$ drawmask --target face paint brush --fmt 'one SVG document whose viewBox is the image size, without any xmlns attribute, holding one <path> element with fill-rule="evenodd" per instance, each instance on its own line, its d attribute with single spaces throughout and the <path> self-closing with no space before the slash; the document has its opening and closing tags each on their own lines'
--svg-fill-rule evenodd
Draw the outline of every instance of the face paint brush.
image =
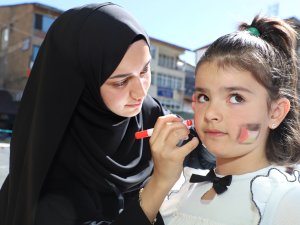
<svg viewBox="0 0 300 225">
<path fill-rule="evenodd" d="M 142 138 L 150 137 L 151 136 L 153 132 L 153 128 L 145 130 L 142 131 L 139 131 L 135 133 L 135 138 L 138 139 L 144 139 Z M 193 125 L 193 120 L 185 120 L 181 122 L 186 125 L 188 127 Z"/>
</svg>

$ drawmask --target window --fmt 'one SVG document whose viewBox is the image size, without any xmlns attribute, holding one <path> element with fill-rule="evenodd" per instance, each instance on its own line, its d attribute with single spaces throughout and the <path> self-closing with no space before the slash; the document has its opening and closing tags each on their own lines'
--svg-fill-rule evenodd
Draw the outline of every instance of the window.
<svg viewBox="0 0 300 225">
<path fill-rule="evenodd" d="M 152 59 L 155 59 L 156 53 L 156 47 L 152 45 L 150 47 L 150 52 Z"/>
<path fill-rule="evenodd" d="M 44 15 L 39 14 L 35 14 L 34 27 L 35 29 L 40 30 L 44 32 L 47 32 L 50 26 L 51 26 L 55 19 L 51 17 Z"/>
<path fill-rule="evenodd" d="M 185 84 L 185 95 L 191 97 L 193 94 L 194 93 L 195 76 L 193 71 L 186 71 Z"/>
<path fill-rule="evenodd" d="M 34 45 L 33 45 L 32 57 L 32 61 L 35 61 L 35 59 L 38 53 L 40 46 Z"/>
<path fill-rule="evenodd" d="M 30 68 L 32 68 L 34 62 L 37 56 L 40 46 L 34 45 L 33 44 L 32 50 L 32 54 L 30 62 Z"/>
<path fill-rule="evenodd" d="M 176 77 L 164 74 L 158 73 L 157 76 L 157 86 L 162 87 L 166 87 L 179 90 L 182 89 L 183 79 L 181 78 Z"/>
<path fill-rule="evenodd" d="M 9 35 L 9 29 L 10 28 L 6 27 L 2 29 L 1 34 L 1 49 L 4 49 L 8 47 Z"/>
<path fill-rule="evenodd" d="M 157 82 L 155 81 L 156 79 L 156 75 L 155 71 L 151 71 L 151 85 L 153 85 Z"/>
<path fill-rule="evenodd" d="M 159 100 L 163 106 L 172 111 L 172 110 L 174 111 L 178 111 L 182 110 L 181 104 L 178 102 L 172 99 L 169 99 L 159 98 Z"/>
<path fill-rule="evenodd" d="M 176 69 L 175 60 L 175 58 L 173 57 L 162 54 L 159 54 L 159 59 L 158 64 L 163 67 L 165 67 L 171 69 Z"/>
</svg>

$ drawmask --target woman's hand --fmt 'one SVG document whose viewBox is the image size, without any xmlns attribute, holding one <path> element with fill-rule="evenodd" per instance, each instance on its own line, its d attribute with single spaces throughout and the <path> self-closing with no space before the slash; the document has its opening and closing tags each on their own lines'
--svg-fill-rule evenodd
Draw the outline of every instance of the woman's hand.
<svg viewBox="0 0 300 225">
<path fill-rule="evenodd" d="M 154 165 L 154 170 L 152 175 L 140 196 L 141 200 L 140 204 L 144 212 L 150 221 L 153 221 L 165 197 L 176 182 L 180 176 L 182 171 L 184 158 L 199 144 L 199 139 L 194 138 L 183 146 L 177 146 L 180 140 L 188 138 L 189 130 L 186 125 L 183 124 L 181 119 L 174 115 L 169 115 L 165 116 L 159 117 L 154 127 L 153 133 L 150 139 L 150 143 Z"/>
<path fill-rule="evenodd" d="M 183 168 L 183 162 L 185 157 L 199 144 L 199 140 L 196 138 L 194 138 L 183 146 L 176 146 L 180 141 L 188 138 L 189 130 L 187 126 L 183 124 L 181 119 L 174 115 L 166 115 L 168 116 L 163 116 L 158 119 L 155 125 L 153 133 L 150 139 L 150 143 L 154 165 L 154 170 L 152 178 L 157 180 L 161 185 L 165 185 L 171 188 L 179 178 Z"/>
</svg>

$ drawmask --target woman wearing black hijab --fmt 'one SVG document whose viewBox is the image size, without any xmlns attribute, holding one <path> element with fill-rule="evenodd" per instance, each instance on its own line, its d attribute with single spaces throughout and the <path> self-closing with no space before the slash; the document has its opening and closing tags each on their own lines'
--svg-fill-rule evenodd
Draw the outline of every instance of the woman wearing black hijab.
<svg viewBox="0 0 300 225">
<path fill-rule="evenodd" d="M 0 225 L 29 225 L 126 224 L 151 224 L 139 205 L 138 192 L 152 172 L 153 164 L 148 140 L 135 140 L 134 135 L 136 131 L 153 127 L 158 117 L 165 114 L 160 104 L 146 94 L 151 82 L 149 43 L 147 34 L 131 15 L 119 6 L 111 3 L 84 6 L 66 11 L 51 26 L 40 49 L 24 92 L 15 124 L 11 144 L 10 172 L 2 187 L 0 194 Z M 157 223 L 162 223 L 159 215 Z"/>
</svg>

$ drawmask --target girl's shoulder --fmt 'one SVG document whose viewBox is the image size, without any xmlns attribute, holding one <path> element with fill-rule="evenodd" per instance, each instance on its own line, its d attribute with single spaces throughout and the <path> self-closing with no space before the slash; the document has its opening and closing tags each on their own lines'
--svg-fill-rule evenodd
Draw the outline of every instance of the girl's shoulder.
<svg viewBox="0 0 300 225">
<path fill-rule="evenodd" d="M 285 167 L 272 167 L 264 174 L 258 175 L 252 179 L 251 184 L 252 199 L 259 211 L 261 218 L 261 224 L 277 224 L 274 220 L 280 220 L 284 218 L 287 213 L 290 215 L 292 214 L 291 210 L 300 211 L 300 204 L 299 200 L 300 194 L 300 184 L 299 179 L 300 175 L 299 171 L 295 170 L 290 174 L 286 172 Z M 288 211 L 286 205 L 294 206 L 290 207 Z M 298 214 L 294 214 L 294 218 L 299 217 Z"/>
<path fill-rule="evenodd" d="M 182 199 L 184 199 L 186 195 L 189 191 L 190 184 L 189 183 L 190 177 L 194 174 L 205 175 L 210 171 L 208 170 L 197 169 L 189 167 L 184 167 L 180 177 L 170 191 L 162 205 L 160 209 L 160 212 L 164 219 L 166 225 L 171 218 L 173 218 L 174 213 L 177 212 L 177 209 L 180 204 Z"/>
<path fill-rule="evenodd" d="M 256 175 L 252 180 L 251 183 L 251 188 L 254 193 L 265 192 L 263 195 L 266 196 L 267 193 L 271 193 L 275 191 L 276 189 L 277 193 L 281 187 L 282 191 L 288 189 L 296 187 L 300 187 L 300 172 L 297 170 L 295 170 L 290 173 L 287 172 L 286 167 L 276 166 L 272 166 L 267 169 L 264 173 Z"/>
</svg>

